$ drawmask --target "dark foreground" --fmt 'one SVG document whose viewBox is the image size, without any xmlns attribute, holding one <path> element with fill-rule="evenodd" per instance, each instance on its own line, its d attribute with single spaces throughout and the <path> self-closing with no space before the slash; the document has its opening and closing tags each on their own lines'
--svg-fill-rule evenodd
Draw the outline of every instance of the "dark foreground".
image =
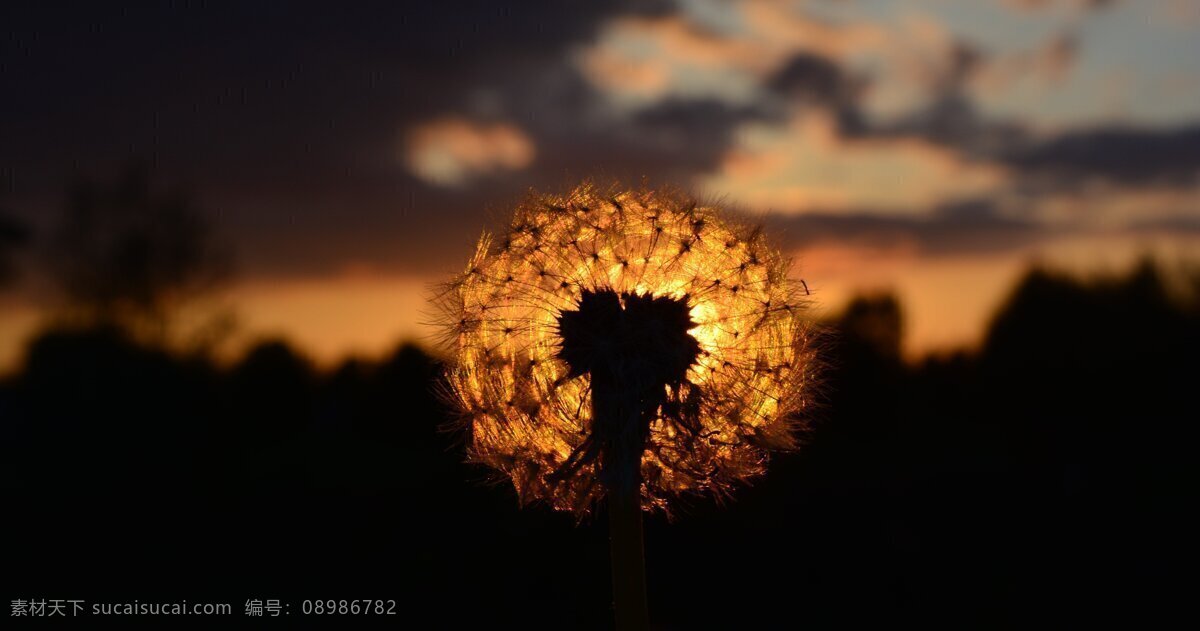
<svg viewBox="0 0 1200 631">
<path fill-rule="evenodd" d="M 1041 274 L 1030 275 L 999 315 L 981 352 L 910 366 L 899 362 L 900 307 L 887 298 L 861 300 L 832 328 L 824 401 L 804 451 L 775 458 L 767 475 L 723 507 L 700 497 L 681 507 L 672 521 L 650 516 L 646 534 L 651 617 L 660 628 L 786 628 L 918 623 L 975 627 L 1055 625 L 1128 615 L 1146 624 L 1195 597 L 1184 553 L 1196 536 L 1185 520 L 1195 497 L 1196 358 L 1200 355 L 1200 314 L 1195 301 L 1172 301 L 1148 267 L 1132 277 L 1087 286 Z M 485 484 L 485 472 L 462 463 L 461 437 L 440 430 L 448 418 L 431 390 L 439 367 L 420 350 L 406 346 L 378 366 L 350 362 L 331 374 L 317 374 L 286 344 L 264 344 L 230 370 L 136 346 L 112 331 L 49 332 L 33 343 L 25 370 L 0 390 L 0 443 L 4 500 L 4 599 L 82 599 L 88 602 L 229 601 L 235 621 L 245 623 L 246 600 L 280 599 L 291 619 L 349 627 L 347 617 L 303 616 L 304 600 L 396 600 L 394 627 L 438 619 L 447 627 L 607 628 L 611 623 L 607 538 L 603 514 L 581 525 L 543 508 L 518 509 L 511 487 Z"/>
</svg>

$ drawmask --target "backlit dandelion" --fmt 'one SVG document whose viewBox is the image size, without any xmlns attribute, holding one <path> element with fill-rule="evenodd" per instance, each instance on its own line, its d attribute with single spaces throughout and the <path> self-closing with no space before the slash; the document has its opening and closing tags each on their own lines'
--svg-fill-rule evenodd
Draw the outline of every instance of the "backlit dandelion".
<svg viewBox="0 0 1200 631">
<path fill-rule="evenodd" d="M 798 285 L 788 278 L 788 262 L 754 229 L 742 226 L 680 194 L 658 190 L 605 190 L 587 183 L 564 195 L 533 195 L 517 207 L 503 232 L 484 235 L 464 272 L 448 284 L 438 298 L 455 360 L 447 375 L 453 397 L 471 428 L 470 457 L 508 475 L 523 502 L 542 500 L 559 509 L 584 514 L 607 495 L 612 515 L 621 497 L 632 510 L 669 509 L 674 499 L 686 493 L 726 493 L 736 483 L 764 472 L 769 450 L 794 447 L 794 426 L 809 397 L 810 353 Z M 634 535 L 640 560 L 640 520 Z"/>
<path fill-rule="evenodd" d="M 440 298 L 457 360 L 448 374 L 453 393 L 472 426 L 470 456 L 509 475 L 523 501 L 544 500 L 560 510 L 585 511 L 613 484 L 633 483 L 604 466 L 617 437 L 611 429 L 595 428 L 593 407 L 598 389 L 615 388 L 639 400 L 623 413 L 637 417 L 632 438 L 640 449 L 640 494 L 645 506 L 666 509 L 674 496 L 691 492 L 725 492 L 734 483 L 763 472 L 769 449 L 792 447 L 794 414 L 804 408 L 808 395 L 808 337 L 795 284 L 788 277 L 788 262 L 769 246 L 758 230 L 744 228 L 722 218 L 715 208 L 701 207 L 682 195 L 657 191 L 605 191 L 586 184 L 563 196 L 534 195 L 517 208 L 506 231 L 483 237 L 465 272 L 450 283 Z M 601 329 L 626 327 L 624 334 Z"/>
</svg>

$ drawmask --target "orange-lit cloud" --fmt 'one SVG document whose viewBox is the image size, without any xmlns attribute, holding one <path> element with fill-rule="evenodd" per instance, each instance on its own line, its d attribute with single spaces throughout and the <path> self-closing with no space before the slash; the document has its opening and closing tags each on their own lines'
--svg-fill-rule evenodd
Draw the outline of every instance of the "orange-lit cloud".
<svg viewBox="0 0 1200 631">
<path fill-rule="evenodd" d="M 1078 42 L 1074 36 L 1064 32 L 1049 39 L 1036 48 L 993 59 L 980 65 L 968 82 L 972 95 L 979 100 L 1003 99 L 1008 94 L 1017 90 L 1032 90 L 1036 91 L 1053 89 L 1064 81 L 1074 66 L 1078 49 Z"/>
<path fill-rule="evenodd" d="M 947 74 L 954 71 L 955 39 L 938 21 L 916 14 L 906 14 L 891 22 L 860 21 L 837 23 L 815 18 L 798 5 L 764 0 L 742 0 L 726 5 L 737 19 L 718 27 L 700 23 L 682 13 L 659 17 L 619 17 L 607 23 L 594 43 L 575 57 L 582 73 L 618 106 L 637 108 L 671 98 L 708 98 L 744 104 L 764 97 L 763 84 L 797 55 L 805 54 L 831 60 L 851 75 L 868 75 L 873 79 L 863 105 L 867 110 L 884 117 L 902 114 L 925 102 Z"/>
<path fill-rule="evenodd" d="M 668 100 L 715 100 L 729 105 L 771 107 L 780 101 L 766 86 L 798 56 L 812 56 L 832 63 L 857 87 L 854 105 L 869 123 L 897 123 L 934 105 L 949 94 L 969 97 L 969 105 L 995 119 L 1016 119 L 1034 129 L 1058 130 L 1105 123 L 1119 117 L 1184 122 L 1192 116 L 1191 99 L 1146 99 L 1139 96 L 1189 74 L 1180 61 L 1193 46 L 1194 15 L 1177 2 L 1161 3 L 1152 10 L 1139 10 L 1131 4 L 1079 0 L 1011 3 L 1020 10 L 1006 11 L 997 0 L 966 0 L 950 3 L 852 5 L 761 0 L 693 1 L 681 3 L 679 12 L 652 17 L 619 15 L 603 23 L 595 39 L 572 55 L 576 68 L 620 113 L 650 107 Z M 1118 28 L 1127 30 L 1146 45 L 1125 47 L 1093 40 L 1099 32 L 1111 40 Z M 1139 90 L 1106 89 L 1123 72 Z M 1113 5 L 1103 14 L 1088 10 L 1102 5 Z M 1171 25 L 1169 34 L 1150 23 Z M 993 33 L 979 26 L 995 22 Z"/>
<path fill-rule="evenodd" d="M 458 186 L 477 176 L 523 169 L 533 161 L 536 153 L 534 143 L 523 130 L 509 123 L 481 123 L 460 117 L 444 117 L 421 124 L 409 130 L 404 140 L 403 159 L 413 174 L 429 183 L 441 186 Z"/>
<path fill-rule="evenodd" d="M 970 162 L 951 150 L 916 138 L 886 138 L 850 139 L 841 137 L 830 117 L 817 113 L 799 113 L 784 125 L 754 123 L 743 128 L 715 173 L 700 179 L 705 190 L 727 194 L 735 201 L 758 211 L 794 212 L 866 209 L 907 214 L 921 214 L 944 202 L 997 192 L 1009 181 L 1005 169 L 991 164 Z"/>
<path fill-rule="evenodd" d="M 1025 11 L 1054 10 L 1070 10 L 1075 11 L 1101 8 L 1115 3 L 1116 0 L 1001 0 L 1005 6 Z"/>
<path fill-rule="evenodd" d="M 793 56 L 801 52 L 837 59 L 880 48 L 888 36 L 877 27 L 869 24 L 835 25 L 813 20 L 778 3 L 744 1 L 732 5 L 740 16 L 740 27 L 717 30 L 698 24 L 681 14 L 658 17 L 621 17 L 608 22 L 593 45 L 581 51 L 577 58 L 580 69 L 587 78 L 621 105 L 632 106 L 646 105 L 669 97 L 710 98 L 739 102 L 752 101 L 764 79 L 781 68 Z"/>
<path fill-rule="evenodd" d="M 700 98 L 713 96 L 738 101 L 749 101 L 754 95 L 755 79 L 784 61 L 779 52 L 758 44 L 703 29 L 678 14 L 660 17 L 620 17 L 607 24 L 595 45 L 580 52 L 577 61 L 584 76 L 620 104 L 631 106 L 645 105 L 673 96 Z"/>
<path fill-rule="evenodd" d="M 1173 221 L 1200 219 L 1200 187 L 1141 186 L 1127 187 L 1097 182 L 1080 191 L 1050 194 L 1040 197 L 1033 205 L 1033 213 L 1038 220 L 1053 225 L 1082 225 L 1094 229 L 1122 229 L 1169 223 Z"/>
</svg>

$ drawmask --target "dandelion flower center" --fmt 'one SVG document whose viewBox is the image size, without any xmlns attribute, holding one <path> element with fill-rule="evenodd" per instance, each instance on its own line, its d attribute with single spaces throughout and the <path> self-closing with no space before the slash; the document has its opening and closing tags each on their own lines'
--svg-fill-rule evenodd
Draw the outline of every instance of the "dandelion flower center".
<svg viewBox="0 0 1200 631">
<path fill-rule="evenodd" d="M 631 491 L 636 479 L 637 465 L 649 434 L 650 424 L 668 399 L 668 388 L 679 389 L 700 352 L 699 342 L 687 332 L 697 324 L 691 319 L 687 300 L 627 293 L 619 294 L 610 289 L 596 291 L 584 290 L 577 309 L 564 311 L 557 317 L 561 346 L 557 356 L 568 364 L 568 377 L 591 376 L 593 419 L 587 448 L 576 452 L 584 457 L 599 458 L 601 477 L 610 490 L 616 488 Z M 559 476 L 570 474 L 581 460 L 575 457 L 560 470 Z"/>
</svg>

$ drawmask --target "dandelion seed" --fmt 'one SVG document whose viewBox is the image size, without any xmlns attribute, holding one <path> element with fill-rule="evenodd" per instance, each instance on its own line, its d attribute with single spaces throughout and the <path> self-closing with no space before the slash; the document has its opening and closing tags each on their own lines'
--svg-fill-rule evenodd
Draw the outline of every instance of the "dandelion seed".
<svg viewBox="0 0 1200 631">
<path fill-rule="evenodd" d="M 612 487 L 634 483 L 643 508 L 666 510 L 679 494 L 710 492 L 725 495 L 735 483 L 763 473 L 770 450 L 794 447 L 793 426 L 809 397 L 809 332 L 800 314 L 800 284 L 789 280 L 787 260 L 767 246 L 760 231 L 745 228 L 677 193 L 650 190 L 608 191 L 587 183 L 562 196 L 543 195 L 518 205 L 509 226 L 496 240 L 485 234 L 465 273 L 448 284 L 439 299 L 456 361 L 447 373 L 452 394 L 471 428 L 470 457 L 508 475 L 523 502 L 542 500 L 561 510 L 585 513 Z M 625 396 L 620 427 L 603 427 L 595 408 L 602 393 L 616 388 Z M 620 448 L 633 460 L 631 476 L 617 473 Z"/>
</svg>

